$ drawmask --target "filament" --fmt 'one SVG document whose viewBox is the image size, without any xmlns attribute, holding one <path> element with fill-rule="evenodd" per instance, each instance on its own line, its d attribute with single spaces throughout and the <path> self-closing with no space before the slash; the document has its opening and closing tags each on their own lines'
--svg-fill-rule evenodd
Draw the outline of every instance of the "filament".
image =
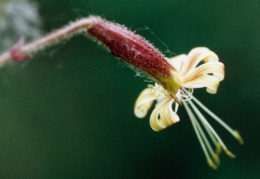
<svg viewBox="0 0 260 179">
<path fill-rule="evenodd" d="M 217 169 L 217 167 L 211 159 L 211 158 L 205 145 L 202 138 L 201 133 L 202 132 L 199 132 L 198 128 L 198 124 L 195 123 L 197 122 L 196 118 L 189 107 L 186 102 L 183 102 L 185 108 L 187 112 L 192 123 L 192 125 L 195 131 L 197 137 L 204 153 L 206 158 L 209 165 L 210 166 L 214 169 Z"/>
<path fill-rule="evenodd" d="M 193 98 L 192 99 L 207 113 L 215 120 L 221 125 L 229 132 L 238 140 L 240 144 L 243 144 L 244 143 L 242 138 L 239 134 L 237 130 L 234 130 L 230 127 L 222 120 L 216 115 L 211 111 L 197 99 L 193 96 Z"/>
<path fill-rule="evenodd" d="M 224 143 L 212 127 L 201 113 L 193 103 L 192 101 L 188 101 L 188 102 L 191 106 L 195 112 L 198 116 L 201 122 L 204 123 L 205 123 L 205 124 L 216 138 L 222 147 L 223 149 L 226 153 L 228 155 L 233 158 L 236 156 L 234 155 L 229 151 L 228 150 L 225 144 Z"/>
</svg>

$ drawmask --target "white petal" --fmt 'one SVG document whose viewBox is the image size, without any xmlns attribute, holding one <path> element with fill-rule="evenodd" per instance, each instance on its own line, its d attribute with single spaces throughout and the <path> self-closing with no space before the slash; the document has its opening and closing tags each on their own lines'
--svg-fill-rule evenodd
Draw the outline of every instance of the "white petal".
<svg viewBox="0 0 260 179">
<path fill-rule="evenodd" d="M 188 57 L 187 56 L 186 54 L 182 54 L 180 55 L 167 59 L 170 64 L 176 69 L 179 71 L 181 70 L 184 60 Z"/>
<path fill-rule="evenodd" d="M 145 117 L 150 108 L 153 103 L 153 101 L 157 99 L 159 97 L 152 92 L 153 89 L 151 88 L 145 88 L 140 94 L 137 99 L 134 107 L 134 111 L 135 115 L 139 118 L 141 118 Z"/>
<path fill-rule="evenodd" d="M 155 131 L 159 131 L 168 127 L 179 121 L 179 118 L 177 114 L 173 111 L 172 106 L 174 101 L 175 100 L 168 96 L 163 98 L 157 103 L 155 108 L 152 113 L 150 117 L 150 122 L 151 128 Z"/>
<path fill-rule="evenodd" d="M 208 62 L 217 62 L 219 60 L 217 55 L 213 52 L 208 49 L 209 48 L 202 47 L 198 47 L 193 49 L 189 52 L 188 56 L 185 61 L 184 60 L 183 66 L 181 70 L 181 75 L 185 76 L 187 74 L 191 72 L 201 61 Z"/>
<path fill-rule="evenodd" d="M 210 75 L 206 75 L 202 74 L 197 76 L 193 79 L 188 82 L 184 83 L 183 87 L 190 88 L 199 88 L 206 87 L 207 92 L 212 93 L 210 94 L 215 94 L 217 91 L 219 84 L 219 80 L 215 77 Z"/>
<path fill-rule="evenodd" d="M 199 66 L 189 73 L 185 75 L 184 79 L 183 77 L 184 82 L 189 81 L 198 76 L 202 74 L 211 74 L 216 77 L 219 81 L 222 81 L 224 78 L 224 67 L 223 63 L 219 62 L 208 62 Z"/>
</svg>

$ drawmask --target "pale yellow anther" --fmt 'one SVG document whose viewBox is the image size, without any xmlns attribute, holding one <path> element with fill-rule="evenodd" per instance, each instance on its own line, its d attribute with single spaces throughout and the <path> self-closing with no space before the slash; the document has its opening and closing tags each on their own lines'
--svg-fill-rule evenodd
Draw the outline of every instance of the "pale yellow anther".
<svg viewBox="0 0 260 179">
<path fill-rule="evenodd" d="M 219 155 L 221 154 L 222 148 L 220 143 L 218 141 L 216 148 L 216 154 Z"/>
<path fill-rule="evenodd" d="M 237 130 L 234 130 L 233 135 L 238 141 L 242 146 L 244 143 L 244 142 L 241 136 Z"/>
<path fill-rule="evenodd" d="M 224 149 L 224 151 L 229 157 L 233 158 L 237 157 L 227 149 Z"/>
<path fill-rule="evenodd" d="M 220 161 L 218 155 L 217 154 L 213 154 L 212 157 L 217 166 L 221 165 L 220 164 Z"/>
<path fill-rule="evenodd" d="M 217 167 L 214 163 L 210 158 L 207 158 L 207 162 L 209 166 L 215 170 L 217 169 Z"/>
</svg>

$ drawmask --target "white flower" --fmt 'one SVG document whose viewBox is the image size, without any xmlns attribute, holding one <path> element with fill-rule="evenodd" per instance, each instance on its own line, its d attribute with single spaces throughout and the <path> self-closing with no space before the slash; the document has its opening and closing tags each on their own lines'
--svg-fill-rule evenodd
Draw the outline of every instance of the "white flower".
<svg viewBox="0 0 260 179">
<path fill-rule="evenodd" d="M 216 54 L 208 49 L 203 47 L 199 47 L 192 49 L 188 55 L 183 54 L 167 60 L 178 72 L 174 74 L 177 75 L 178 82 L 181 87 L 176 96 L 180 102 L 182 102 L 188 114 L 207 160 L 209 166 L 215 169 L 219 166 L 219 160 L 218 156 L 222 148 L 227 155 L 234 158 L 235 157 L 227 148 L 219 136 L 199 110 L 195 105 L 196 104 L 227 130 L 243 145 L 243 141 L 237 130 L 232 129 L 224 122 L 206 107 L 197 99 L 192 94 L 194 88 L 199 88 L 206 87 L 207 92 L 214 94 L 216 93 L 220 82 L 224 79 L 224 65 L 219 60 Z M 155 100 L 158 101 L 150 117 L 150 123 L 152 130 L 159 131 L 174 124 L 180 120 L 177 114 L 177 112 L 179 105 L 169 92 L 156 83 L 155 86 L 149 84 L 148 88 L 144 89 L 139 96 L 135 104 L 134 111 L 135 115 L 140 118 L 144 118 Z M 208 138 L 208 136 L 217 149 L 214 151 Z"/>
</svg>

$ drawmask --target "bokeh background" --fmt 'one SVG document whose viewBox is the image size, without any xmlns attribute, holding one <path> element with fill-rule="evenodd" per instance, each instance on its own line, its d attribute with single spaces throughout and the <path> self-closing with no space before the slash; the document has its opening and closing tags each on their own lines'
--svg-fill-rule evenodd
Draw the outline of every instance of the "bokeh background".
<svg viewBox="0 0 260 179">
<path fill-rule="evenodd" d="M 260 35 L 259 1 L 255 0 L 206 1 L 144 0 L 34 0 L 26 2 L 33 4 L 39 13 L 37 28 L 41 28 L 38 35 L 45 34 L 61 27 L 74 20 L 94 14 L 125 25 L 143 36 L 151 42 L 167 56 L 172 56 L 182 53 L 187 53 L 193 48 L 199 46 L 205 46 L 217 53 L 226 68 L 226 79 L 221 83 L 218 93 L 214 95 L 207 94 L 204 89 L 196 90 L 194 94 L 207 106 L 234 128 L 239 130 L 245 141 L 245 145 L 241 146 L 227 132 L 212 121 L 213 125 L 232 152 L 236 154 L 237 159 L 231 159 L 224 154 L 221 155 L 221 167 L 215 171 L 207 166 L 205 158 L 185 110 L 181 108 L 178 113 L 181 119 L 179 123 L 161 132 L 152 131 L 149 125 L 149 115 L 144 119 L 137 119 L 133 113 L 133 105 L 140 91 L 148 84 L 144 78 L 136 77 L 136 73 L 114 57 L 102 47 L 93 42 L 85 36 L 79 35 L 61 44 L 38 53 L 33 60 L 19 63 L 12 63 L 0 69 L 0 77 L 0 178 L 206 178 L 242 178 L 253 179 L 260 178 L 259 136 L 260 78 L 260 63 L 259 59 Z M 18 37 L 22 34 L 10 31 L 12 37 Z M 1 0 L 2 12 L 5 6 L 4 1 L 11 3 L 7 0 Z M 0 33 L 0 42 L 8 36 Z"/>
</svg>

